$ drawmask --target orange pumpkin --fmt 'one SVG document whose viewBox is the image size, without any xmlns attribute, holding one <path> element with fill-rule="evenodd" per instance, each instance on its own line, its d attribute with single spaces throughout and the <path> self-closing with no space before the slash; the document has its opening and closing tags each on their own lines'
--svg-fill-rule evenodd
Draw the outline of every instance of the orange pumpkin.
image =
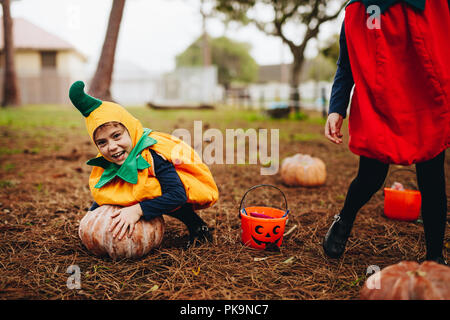
<svg viewBox="0 0 450 320">
<path fill-rule="evenodd" d="M 303 154 L 294 154 L 296 155 L 284 159 L 281 165 L 281 176 L 284 184 L 288 186 L 298 186 L 313 187 L 323 185 L 326 179 L 326 167 L 324 162 L 318 158 Z"/>
<path fill-rule="evenodd" d="M 117 237 L 113 239 L 113 233 L 109 231 L 111 220 L 110 216 L 122 207 L 119 206 L 103 205 L 92 211 L 90 211 L 81 219 L 79 227 L 79 236 L 82 242 L 89 251 L 96 255 L 101 256 L 109 255 L 112 259 L 130 258 L 134 259 L 142 257 L 152 249 L 159 246 L 161 244 L 165 228 L 164 220 L 161 216 L 150 220 L 142 219 L 138 221 L 131 237 L 126 234 L 120 241 Z"/>
<path fill-rule="evenodd" d="M 397 264 L 389 266 L 385 268 L 377 273 L 371 275 L 366 281 L 360 292 L 360 298 L 366 300 L 450 300 L 450 268 L 432 261 L 426 261 L 419 265 L 416 261 L 404 261 Z"/>
</svg>

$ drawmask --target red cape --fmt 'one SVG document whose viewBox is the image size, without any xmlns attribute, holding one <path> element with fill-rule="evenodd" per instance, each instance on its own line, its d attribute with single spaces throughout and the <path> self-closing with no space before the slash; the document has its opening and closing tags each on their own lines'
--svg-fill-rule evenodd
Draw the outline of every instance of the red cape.
<svg viewBox="0 0 450 320">
<path fill-rule="evenodd" d="M 387 163 L 407 165 L 428 160 L 434 157 L 450 146 L 450 10 L 446 0 L 427 1 L 424 11 L 417 10 L 402 2 L 394 5 L 381 15 L 381 29 L 368 29 L 367 24 L 368 15 L 362 2 L 356 2 L 347 6 L 345 17 L 345 30 L 349 55 L 355 87 L 352 99 L 349 120 L 349 147 L 352 152 Z"/>
</svg>

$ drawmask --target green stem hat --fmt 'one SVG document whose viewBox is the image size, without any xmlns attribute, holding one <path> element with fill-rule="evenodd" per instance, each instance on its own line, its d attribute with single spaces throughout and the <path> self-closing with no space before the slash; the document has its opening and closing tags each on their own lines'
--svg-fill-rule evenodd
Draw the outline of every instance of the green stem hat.
<svg viewBox="0 0 450 320">
<path fill-rule="evenodd" d="M 69 97 L 74 106 L 81 112 L 84 117 L 88 117 L 90 113 L 101 105 L 102 101 L 93 97 L 92 97 L 84 92 L 84 88 L 85 86 L 84 82 L 80 81 L 75 81 L 70 88 L 69 93 Z"/>
</svg>

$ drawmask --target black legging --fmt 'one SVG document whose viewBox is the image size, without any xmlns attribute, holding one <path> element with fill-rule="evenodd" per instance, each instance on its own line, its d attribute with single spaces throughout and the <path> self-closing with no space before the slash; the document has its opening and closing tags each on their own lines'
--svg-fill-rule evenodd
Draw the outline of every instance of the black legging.
<svg viewBox="0 0 450 320">
<path fill-rule="evenodd" d="M 431 259 L 442 256 L 443 244 L 445 232 L 447 212 L 447 203 L 444 162 L 445 158 L 445 150 L 441 154 L 430 160 L 416 164 L 416 169 L 418 185 L 422 199 L 422 216 L 426 243 L 427 255 L 427 259 Z M 360 208 L 369 201 L 374 194 L 381 188 L 385 180 L 389 167 L 389 165 L 376 160 L 361 156 L 358 173 L 355 179 L 351 182 L 343 208 L 340 214 L 342 221 L 349 223 L 353 223 Z"/>
<path fill-rule="evenodd" d="M 174 211 L 169 213 L 164 213 L 167 215 L 175 218 L 179 220 L 185 224 L 188 229 L 189 233 L 191 234 L 195 233 L 196 229 L 201 226 L 206 225 L 204 221 L 197 214 L 194 210 L 191 204 L 187 203 L 186 204 Z"/>
</svg>

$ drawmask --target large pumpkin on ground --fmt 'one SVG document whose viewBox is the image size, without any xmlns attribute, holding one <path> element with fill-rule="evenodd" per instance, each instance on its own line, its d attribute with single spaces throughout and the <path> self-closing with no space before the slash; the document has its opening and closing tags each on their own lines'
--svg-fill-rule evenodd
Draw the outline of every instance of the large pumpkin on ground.
<svg viewBox="0 0 450 320">
<path fill-rule="evenodd" d="M 112 259 L 130 258 L 134 259 L 142 257 L 152 249 L 159 246 L 161 244 L 165 228 L 164 220 L 161 216 L 150 220 L 140 219 L 136 225 L 131 237 L 126 233 L 122 239 L 118 241 L 118 236 L 113 239 L 113 232 L 109 231 L 112 219 L 109 217 L 115 212 L 121 209 L 121 206 L 103 205 L 92 211 L 90 211 L 81 219 L 79 227 L 79 236 L 82 242 L 89 251 L 96 255 L 101 256 L 109 255 Z"/>
<path fill-rule="evenodd" d="M 360 292 L 360 298 L 366 300 L 450 300 L 450 268 L 432 261 L 426 261 L 419 265 L 416 261 L 404 261 L 397 264 L 389 266 L 385 268 L 377 273 L 371 275 L 366 281 Z"/>
<path fill-rule="evenodd" d="M 321 159 L 304 154 L 294 154 L 296 155 L 284 159 L 281 165 L 281 176 L 284 184 L 288 186 L 297 186 L 312 187 L 319 186 L 325 183 L 326 177 L 326 168 L 325 164 Z"/>
</svg>

